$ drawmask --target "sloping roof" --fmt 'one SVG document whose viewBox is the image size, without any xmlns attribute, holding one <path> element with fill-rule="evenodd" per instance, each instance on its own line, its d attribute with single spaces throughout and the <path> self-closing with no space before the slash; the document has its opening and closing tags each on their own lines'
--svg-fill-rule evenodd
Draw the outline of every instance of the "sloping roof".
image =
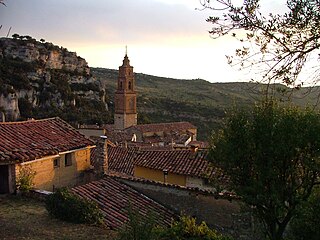
<svg viewBox="0 0 320 240">
<path fill-rule="evenodd" d="M 106 135 L 111 142 L 116 143 L 122 143 L 129 142 L 131 141 L 133 137 L 133 133 L 131 133 L 131 134 L 125 131 L 119 130 L 114 130 L 112 131 L 108 131 L 106 134 Z"/>
<path fill-rule="evenodd" d="M 188 146 L 193 146 L 201 148 L 209 148 L 210 146 L 209 142 L 201 141 L 190 141 L 188 144 Z"/>
<path fill-rule="evenodd" d="M 70 125 L 61 119 L 57 117 L 56 118 L 52 118 L 40 120 L 33 120 L 18 122 L 10 122 L 0 123 L 0 162 L 8 163 L 11 162 L 23 162 L 38 159 L 46 156 L 55 155 L 61 152 L 82 148 L 87 146 L 94 145 L 93 142 L 80 133 Z"/>
<path fill-rule="evenodd" d="M 196 129 L 196 127 L 192 124 L 188 122 L 172 122 L 170 123 L 164 123 L 146 124 L 136 125 L 128 128 L 125 130 L 131 130 L 129 129 L 137 130 L 143 133 L 148 132 L 164 132 L 177 131 L 181 131 L 191 129 Z"/>
<path fill-rule="evenodd" d="M 110 177 L 106 176 L 103 179 L 70 189 L 71 191 L 84 198 L 89 199 L 97 203 L 102 212 L 103 213 L 106 225 L 113 229 L 117 229 L 123 225 L 124 223 L 128 221 L 128 210 L 130 207 L 133 211 L 137 211 L 144 216 L 148 214 L 155 214 L 155 219 L 159 225 L 169 225 L 175 216 L 175 214 L 160 204 L 152 200 L 141 193 L 124 184 Z"/>
<path fill-rule="evenodd" d="M 133 159 L 138 151 L 134 148 L 115 147 L 109 146 L 108 146 L 108 168 L 109 170 L 127 174 L 132 175 L 133 175 L 133 167 L 134 169 L 133 163 Z"/>
<path fill-rule="evenodd" d="M 206 160 L 208 153 L 207 151 L 199 151 L 194 153 L 189 150 L 176 150 L 170 151 L 166 151 L 140 151 L 134 159 L 134 165 L 162 171 L 165 169 L 170 173 L 172 173 L 191 176 L 205 178 L 212 177 L 216 177 L 222 171 L 214 167 Z"/>
</svg>

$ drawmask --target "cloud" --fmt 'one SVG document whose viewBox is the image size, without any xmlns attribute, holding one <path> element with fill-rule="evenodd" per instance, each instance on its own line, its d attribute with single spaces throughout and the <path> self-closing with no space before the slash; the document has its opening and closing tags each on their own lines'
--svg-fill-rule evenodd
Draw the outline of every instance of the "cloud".
<svg viewBox="0 0 320 240">
<path fill-rule="evenodd" d="M 12 26 L 12 31 L 31 34 L 56 40 L 62 38 L 66 41 L 83 41 L 98 42 L 107 41 L 116 42 L 125 39 L 129 42 L 135 43 L 141 41 L 153 41 L 160 42 L 164 39 L 193 36 L 204 33 L 205 18 L 203 13 L 179 4 L 174 6 L 157 1 L 143 0 L 130 1 L 124 0 L 111 1 L 95 0 L 88 1 L 80 0 L 31 0 L 27 1 L 23 0 L 8 1 L 7 8 L 1 8 L 1 23 L 7 27 Z"/>
</svg>

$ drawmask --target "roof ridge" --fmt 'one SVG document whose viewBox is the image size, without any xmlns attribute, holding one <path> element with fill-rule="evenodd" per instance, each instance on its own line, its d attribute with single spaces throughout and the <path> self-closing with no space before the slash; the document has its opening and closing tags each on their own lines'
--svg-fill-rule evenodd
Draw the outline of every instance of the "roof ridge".
<svg viewBox="0 0 320 240">
<path fill-rule="evenodd" d="M 65 121 L 63 120 L 59 117 L 50 117 L 52 118 L 36 119 L 32 119 L 34 118 L 30 119 L 21 121 L 16 121 L 4 122 L 0 122 L 0 124 L 6 125 L 9 124 L 21 124 L 31 122 L 38 122 L 52 120 L 56 120 L 54 119 Z"/>
</svg>

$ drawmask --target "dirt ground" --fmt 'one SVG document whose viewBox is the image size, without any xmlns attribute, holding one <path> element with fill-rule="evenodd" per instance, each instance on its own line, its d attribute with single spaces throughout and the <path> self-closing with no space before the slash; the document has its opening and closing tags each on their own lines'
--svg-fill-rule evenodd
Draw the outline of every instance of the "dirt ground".
<svg viewBox="0 0 320 240">
<path fill-rule="evenodd" d="M 0 240 L 26 239 L 30 240 L 43 239 L 51 240 L 55 239 L 62 240 L 81 240 L 88 239 L 107 240 L 115 238 L 115 232 L 101 227 L 90 226 L 81 224 L 74 224 L 65 222 L 51 218 L 45 208 L 44 203 L 33 199 L 17 196 L 0 195 Z"/>
</svg>

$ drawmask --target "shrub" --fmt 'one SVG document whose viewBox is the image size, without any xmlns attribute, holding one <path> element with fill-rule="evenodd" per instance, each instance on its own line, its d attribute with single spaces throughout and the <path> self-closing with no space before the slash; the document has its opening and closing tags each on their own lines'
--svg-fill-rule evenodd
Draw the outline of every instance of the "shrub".
<svg viewBox="0 0 320 240">
<path fill-rule="evenodd" d="M 46 198 L 46 208 L 51 216 L 66 221 L 76 223 L 85 223 L 99 225 L 103 223 L 103 216 L 99 208 L 94 202 L 81 198 L 73 193 L 69 192 L 67 188 L 61 188 L 54 193 L 50 195 Z"/>
<path fill-rule="evenodd" d="M 170 227 L 165 227 L 157 225 L 153 214 L 148 214 L 144 216 L 140 214 L 136 211 L 129 210 L 129 220 L 125 227 L 119 230 L 117 240 L 232 240 L 232 238 L 224 236 L 211 229 L 203 221 L 200 225 L 196 224 L 195 218 L 187 217 L 188 216 L 181 217 L 178 221 L 174 221 Z"/>
<path fill-rule="evenodd" d="M 31 190 L 33 186 L 33 180 L 36 173 L 33 170 L 31 166 L 25 165 L 26 166 L 22 166 L 19 170 L 19 174 L 18 177 L 16 181 L 17 190 L 23 193 L 25 193 Z"/>
<path fill-rule="evenodd" d="M 203 222 L 199 225 L 196 223 L 196 219 L 190 217 L 184 216 L 182 217 L 181 217 L 179 221 L 175 221 L 172 225 L 171 228 L 165 229 L 162 230 L 160 234 L 160 239 L 163 240 L 188 240 L 186 239 L 195 240 L 231 240 L 232 238 L 224 236 L 218 233 L 214 230 L 209 228 L 206 224 L 207 223 Z"/>
</svg>

